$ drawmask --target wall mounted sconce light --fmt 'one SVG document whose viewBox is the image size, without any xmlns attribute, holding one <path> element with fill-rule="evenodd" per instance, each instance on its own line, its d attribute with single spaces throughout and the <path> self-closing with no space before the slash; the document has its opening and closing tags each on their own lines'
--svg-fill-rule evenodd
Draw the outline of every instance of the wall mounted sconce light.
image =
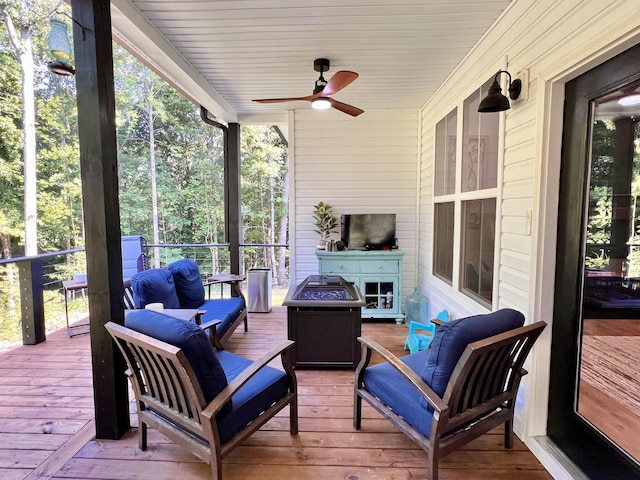
<svg viewBox="0 0 640 480">
<path fill-rule="evenodd" d="M 50 20 L 50 33 L 48 39 L 49 49 L 53 58 L 52 61 L 47 64 L 47 68 L 53 73 L 63 76 L 71 76 L 75 74 L 75 69 L 73 68 L 71 54 L 71 45 L 69 39 L 67 26 L 66 22 L 60 19 L 51 17 Z M 64 15 L 68 17 L 75 23 L 81 27 L 82 30 L 83 42 L 85 38 L 85 28 L 66 13 L 56 11 L 55 13 L 59 15 Z"/>
<path fill-rule="evenodd" d="M 522 90 L 522 81 L 519 79 L 512 80 L 511 74 L 507 71 L 501 69 L 495 76 L 492 84 L 489 89 L 487 96 L 481 101 L 477 111 L 481 113 L 506 111 L 510 108 L 510 103 L 509 99 L 514 100 L 518 99 Z M 498 81 L 499 75 L 505 72 L 509 78 L 508 93 L 509 91 L 509 98 L 502 94 L 502 91 Z"/>
</svg>

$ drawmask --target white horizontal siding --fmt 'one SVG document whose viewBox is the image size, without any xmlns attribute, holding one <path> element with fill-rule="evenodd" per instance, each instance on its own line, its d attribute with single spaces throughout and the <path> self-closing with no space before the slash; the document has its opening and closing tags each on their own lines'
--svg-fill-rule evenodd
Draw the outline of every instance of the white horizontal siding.
<svg viewBox="0 0 640 480">
<path fill-rule="evenodd" d="M 528 100 L 517 103 L 505 115 L 504 152 L 501 192 L 503 209 L 501 223 L 504 233 L 501 248 L 501 262 L 509 262 L 510 257 L 503 257 L 506 250 L 531 255 L 532 242 L 525 224 L 527 210 L 532 210 L 535 203 L 535 176 L 538 159 L 538 121 L 537 88 L 539 74 L 549 69 L 556 69 L 560 59 L 577 63 L 576 52 L 583 52 L 583 57 L 590 53 L 584 44 L 591 44 L 592 51 L 598 51 L 639 22 L 637 18 L 630 22 L 629 16 L 639 12 L 640 3 L 628 1 L 567 0 L 562 2 L 541 0 L 536 2 L 516 1 L 448 80 L 426 104 L 422 112 L 423 132 L 421 142 L 422 153 L 420 207 L 421 213 L 432 210 L 433 150 L 433 125 L 446 115 L 463 99 L 505 65 L 505 57 L 508 61 L 508 69 L 514 77 L 522 69 L 529 68 Z M 419 262 L 421 279 L 430 282 L 431 248 L 421 248 Z M 432 239 L 432 224 L 420 224 L 420 240 Z M 525 312 L 529 310 L 530 298 L 526 294 L 517 309 Z M 454 302 L 460 299 L 460 294 L 450 291 L 450 301 Z M 498 277 L 500 283 L 510 280 Z"/>
<path fill-rule="evenodd" d="M 410 293 L 415 283 L 415 267 L 417 259 L 417 228 L 416 221 L 417 163 L 419 143 L 417 126 L 419 110 L 381 110 L 367 112 L 356 119 L 335 111 L 322 112 L 296 111 L 294 116 L 294 134 L 292 194 L 295 198 L 295 211 L 292 226 L 292 257 L 295 261 L 293 282 L 298 283 L 309 275 L 319 273 L 315 249 L 318 237 L 314 230 L 312 215 L 314 205 L 321 201 L 332 205 L 337 216 L 356 213 L 396 213 L 396 231 L 399 247 L 405 254 L 403 261 L 403 295 Z M 339 240 L 339 232 L 332 237 Z"/>
<path fill-rule="evenodd" d="M 537 320 L 538 309 L 553 302 L 553 289 L 548 286 L 549 270 L 554 268 L 555 258 L 538 259 L 538 250 L 550 253 L 544 242 L 555 242 L 555 235 L 537 214 L 536 208 L 547 201 L 546 211 L 557 211 L 557 185 L 548 184 L 546 178 L 538 178 L 539 172 L 558 171 L 560 158 L 559 141 L 539 136 L 562 131 L 561 110 L 544 103 L 546 96 L 539 98 L 548 81 L 568 81 L 640 41 L 640 2 L 633 0 L 536 0 L 516 0 L 424 107 L 421 116 L 423 126 L 421 142 L 421 175 L 420 208 L 421 214 L 432 209 L 431 185 L 433 178 L 433 126 L 474 90 L 498 71 L 506 67 L 514 77 L 523 69 L 529 69 L 528 100 L 516 103 L 504 116 L 504 160 L 499 189 L 502 198 L 498 285 L 497 306 L 519 309 L 530 320 Z M 551 330 L 549 325 L 533 351 L 530 362 L 531 374 L 524 378 L 519 397 L 519 408 L 516 414 L 516 430 L 527 435 L 545 435 Z M 431 254 L 432 222 L 420 223 L 420 277 L 436 309 L 450 307 L 466 313 L 482 312 L 482 308 L 431 275 Z M 558 478 L 568 478 L 564 470 L 556 464 L 547 462 L 545 466 Z M 530 230 L 526 224 L 526 210 L 532 210 L 532 224 Z M 551 112 L 550 125 L 540 125 L 546 112 Z M 546 144 L 556 149 L 547 156 Z M 546 283 L 539 278 L 543 269 Z M 539 296 L 534 288 L 541 288 Z"/>
</svg>

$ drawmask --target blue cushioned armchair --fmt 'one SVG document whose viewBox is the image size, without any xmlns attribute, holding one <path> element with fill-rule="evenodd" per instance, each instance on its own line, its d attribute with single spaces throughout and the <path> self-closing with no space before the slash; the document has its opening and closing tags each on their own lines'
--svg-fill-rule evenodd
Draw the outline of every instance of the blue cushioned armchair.
<svg viewBox="0 0 640 480">
<path fill-rule="evenodd" d="M 213 321 L 217 321 L 216 332 L 220 345 L 224 344 L 240 324 L 244 322 L 244 331 L 248 330 L 246 301 L 236 281 L 232 281 L 232 292 L 236 292 L 236 296 L 229 298 L 205 299 L 205 291 L 198 265 L 193 260 L 185 258 L 171 263 L 165 268 L 151 269 L 140 272 L 132 276 L 130 282 L 135 309 L 140 309 L 151 303 L 162 303 L 166 309 L 201 309 L 203 313 L 198 320 L 205 324 L 209 324 Z"/>
<path fill-rule="evenodd" d="M 521 377 L 527 373 L 522 366 L 530 350 L 546 324 L 542 321 L 524 327 L 524 316 L 515 310 L 503 309 L 493 313 L 465 318 L 442 324 L 437 329 L 430 348 L 398 358 L 381 345 L 366 337 L 358 338 L 362 344 L 362 359 L 355 372 L 354 427 L 360 429 L 362 418 L 362 400 L 366 401 L 426 451 L 429 455 L 429 480 L 438 480 L 438 459 L 501 424 L 505 425 L 505 448 L 513 448 L 513 419 L 516 397 Z M 369 366 L 373 351 L 382 355 L 386 362 Z"/>
<path fill-rule="evenodd" d="M 138 419 L 139 446 L 144 451 L 147 446 L 147 427 L 151 426 L 174 441 L 187 447 L 192 453 L 209 463 L 213 480 L 222 480 L 222 458 L 285 407 L 289 405 L 290 434 L 298 434 L 297 389 L 295 373 L 292 367 L 292 341 L 286 341 L 265 354 L 261 359 L 254 362 L 224 350 L 216 351 L 202 329 L 193 323 L 180 320 L 151 310 L 138 310 L 127 315 L 123 326 L 110 322 L 105 325 L 127 361 L 127 373 L 136 396 Z M 266 365 L 281 355 L 284 371 Z"/>
</svg>

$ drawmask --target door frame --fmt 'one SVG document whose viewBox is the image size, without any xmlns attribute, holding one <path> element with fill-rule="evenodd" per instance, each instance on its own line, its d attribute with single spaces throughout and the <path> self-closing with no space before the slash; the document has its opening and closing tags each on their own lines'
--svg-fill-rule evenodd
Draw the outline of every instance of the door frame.
<svg viewBox="0 0 640 480">
<path fill-rule="evenodd" d="M 589 163 L 587 161 L 591 100 L 615 88 L 640 79 L 640 44 L 597 66 L 568 82 L 565 91 L 560 181 L 558 204 L 556 260 L 550 369 L 549 398 L 547 434 L 589 476 L 595 478 L 640 478 L 640 468 L 623 452 L 615 447 L 584 419 L 576 413 L 574 392 L 577 388 L 578 343 L 580 333 L 581 295 L 583 268 L 582 247 L 585 215 L 584 200 L 586 196 Z M 577 200 L 583 208 L 576 208 Z"/>
</svg>

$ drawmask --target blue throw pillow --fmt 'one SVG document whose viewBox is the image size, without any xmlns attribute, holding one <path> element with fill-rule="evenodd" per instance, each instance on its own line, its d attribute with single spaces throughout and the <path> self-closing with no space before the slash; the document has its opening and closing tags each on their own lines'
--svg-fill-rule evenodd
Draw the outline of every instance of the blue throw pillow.
<svg viewBox="0 0 640 480">
<path fill-rule="evenodd" d="M 438 327 L 430 348 L 422 374 L 422 378 L 441 398 L 444 394 L 448 383 L 457 363 L 468 344 L 523 326 L 525 317 L 520 312 L 510 309 L 502 309 L 492 313 L 469 317 L 450 322 Z"/>
<path fill-rule="evenodd" d="M 150 303 L 162 303 L 166 309 L 175 309 L 180 308 L 180 303 L 176 291 L 173 278 L 170 272 L 165 269 L 151 269 L 137 273 L 130 278 L 136 308 L 143 308 Z"/>
<path fill-rule="evenodd" d="M 205 297 L 203 284 L 198 266 L 193 260 L 187 258 L 171 263 L 166 269 L 172 273 L 177 293 L 181 308 L 198 308 L 204 303 Z"/>
<path fill-rule="evenodd" d="M 207 404 L 217 396 L 219 392 L 227 386 L 227 378 L 206 333 L 196 324 L 171 317 L 162 313 L 149 310 L 130 311 L 125 318 L 125 326 L 131 329 L 172 345 L 181 349 L 189 362 L 200 385 Z M 226 410 L 231 408 L 231 402 L 225 406 Z"/>
</svg>

